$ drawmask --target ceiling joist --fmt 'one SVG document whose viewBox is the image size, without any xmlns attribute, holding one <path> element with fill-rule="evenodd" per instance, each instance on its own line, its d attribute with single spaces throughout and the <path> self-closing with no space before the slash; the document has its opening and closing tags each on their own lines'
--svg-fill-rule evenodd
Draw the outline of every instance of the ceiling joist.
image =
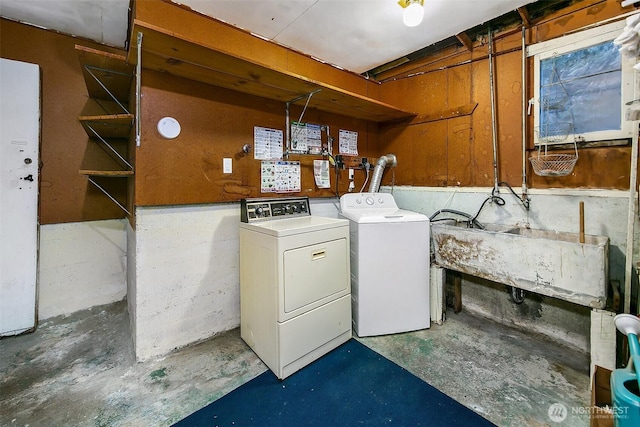
<svg viewBox="0 0 640 427">
<path fill-rule="evenodd" d="M 530 15 L 526 7 L 524 6 L 516 9 L 522 20 L 523 21 L 523 25 L 528 28 L 531 24 L 531 20 Z"/>
<path fill-rule="evenodd" d="M 463 32 L 461 33 L 460 33 L 455 36 L 466 49 L 471 52 L 473 49 L 473 43 L 470 37 L 464 32 Z"/>
</svg>

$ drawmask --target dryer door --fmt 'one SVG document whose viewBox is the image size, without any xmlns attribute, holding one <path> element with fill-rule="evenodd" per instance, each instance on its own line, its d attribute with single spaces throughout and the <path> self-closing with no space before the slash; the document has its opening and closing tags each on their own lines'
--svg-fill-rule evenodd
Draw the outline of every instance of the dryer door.
<svg viewBox="0 0 640 427">
<path fill-rule="evenodd" d="M 284 252 L 283 264 L 284 274 L 284 312 L 289 313 L 307 306 L 309 309 L 339 297 L 349 291 L 349 280 L 348 261 L 349 253 L 348 240 L 344 238 L 321 243 L 288 250 Z"/>
</svg>

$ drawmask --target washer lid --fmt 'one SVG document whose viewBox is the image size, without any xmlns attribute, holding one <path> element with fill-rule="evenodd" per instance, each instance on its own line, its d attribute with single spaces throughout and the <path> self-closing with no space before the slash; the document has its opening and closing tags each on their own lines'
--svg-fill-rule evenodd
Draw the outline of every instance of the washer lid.
<svg viewBox="0 0 640 427">
<path fill-rule="evenodd" d="M 357 223 L 394 223 L 413 222 L 430 221 L 426 215 L 411 211 L 399 209 L 388 211 L 383 211 L 376 209 L 378 210 L 354 212 L 356 211 L 342 213 L 341 215 L 346 218 Z"/>
</svg>

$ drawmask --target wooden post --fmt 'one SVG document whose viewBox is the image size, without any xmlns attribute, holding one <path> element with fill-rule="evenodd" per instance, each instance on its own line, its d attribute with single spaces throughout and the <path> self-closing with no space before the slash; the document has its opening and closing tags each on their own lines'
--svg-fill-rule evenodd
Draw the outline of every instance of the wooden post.
<svg viewBox="0 0 640 427">
<path fill-rule="evenodd" d="M 579 229 L 580 243 L 585 243 L 585 239 L 584 218 L 584 202 L 582 201 L 581 200 L 579 205 L 580 207 L 579 213 L 580 223 Z"/>
<path fill-rule="evenodd" d="M 454 276 L 454 313 L 458 313 L 461 311 L 462 307 L 461 283 L 461 274 L 457 272 Z"/>
</svg>

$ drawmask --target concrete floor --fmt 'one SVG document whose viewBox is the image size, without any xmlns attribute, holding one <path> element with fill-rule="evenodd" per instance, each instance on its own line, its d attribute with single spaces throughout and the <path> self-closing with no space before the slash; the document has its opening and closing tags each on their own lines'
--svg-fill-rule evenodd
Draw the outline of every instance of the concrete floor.
<svg viewBox="0 0 640 427">
<path fill-rule="evenodd" d="M 134 359 L 126 302 L 119 302 L 42 322 L 35 333 L 2 339 L 0 343 L 0 426 L 161 426 L 170 425 L 263 372 L 267 369 L 240 338 L 238 329 L 227 332 L 205 342 L 182 349 L 157 360 L 139 363 Z M 442 326 L 434 325 L 428 330 L 389 336 L 359 339 L 366 345 L 397 363 L 499 426 L 587 426 L 589 399 L 588 355 L 561 346 L 529 333 L 524 333 L 463 312 L 456 314 L 449 311 L 447 320 Z M 567 408 L 568 416 L 562 423 L 552 422 L 547 412 L 553 403 L 561 403 Z"/>
</svg>

